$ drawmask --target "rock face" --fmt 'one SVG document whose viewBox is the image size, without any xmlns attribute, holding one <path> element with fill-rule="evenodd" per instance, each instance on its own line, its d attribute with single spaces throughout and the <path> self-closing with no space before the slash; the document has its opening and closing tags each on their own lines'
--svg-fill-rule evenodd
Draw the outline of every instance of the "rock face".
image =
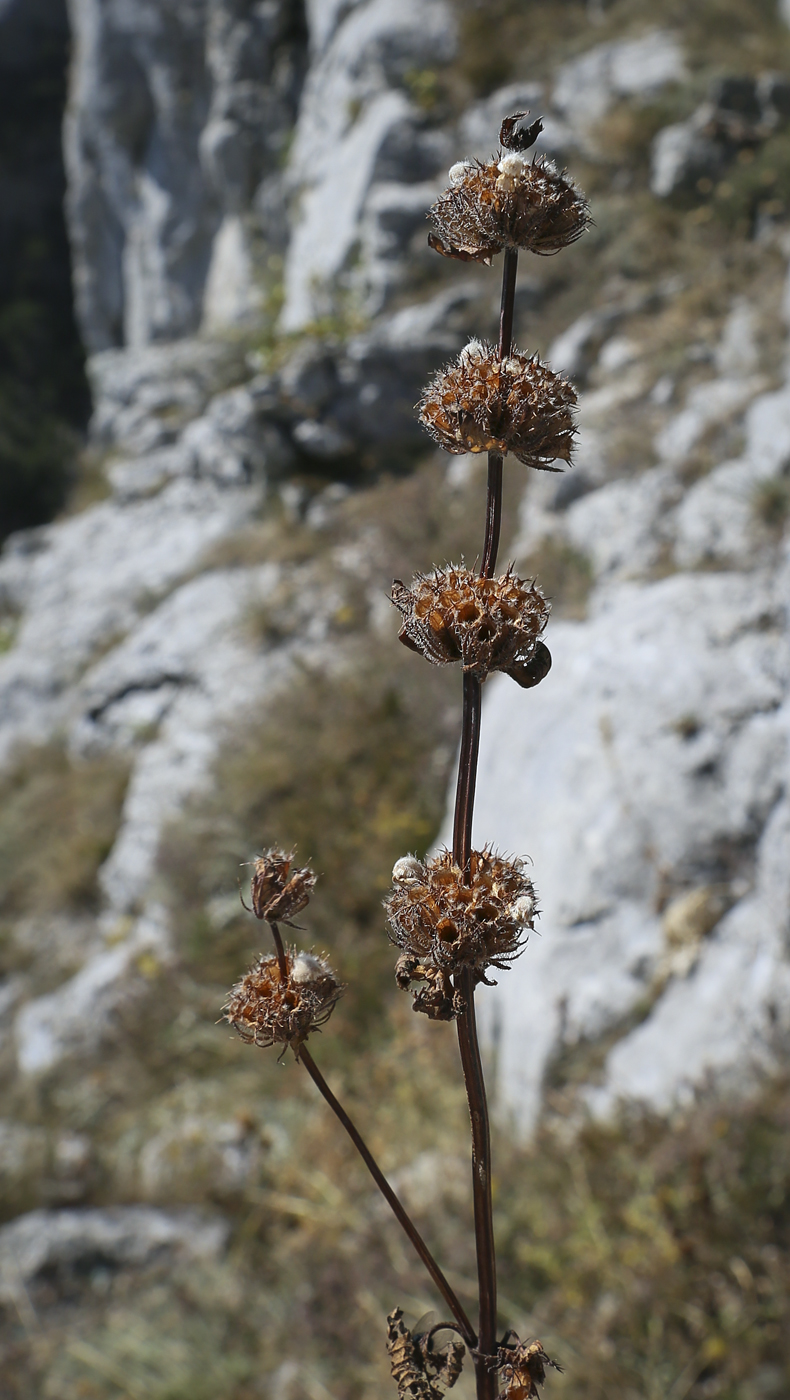
<svg viewBox="0 0 790 1400">
<path fill-rule="evenodd" d="M 626 1101 L 664 1114 L 710 1084 L 743 1089 L 758 1069 L 778 1064 L 790 1023 L 790 878 L 788 571 L 787 551 L 769 542 L 755 509 L 766 482 L 783 483 L 790 446 L 790 386 L 755 397 L 755 381 L 721 379 L 699 386 L 661 432 L 656 448 L 666 463 L 632 482 L 603 485 L 554 516 L 537 512 L 525 540 L 530 548 L 548 527 L 588 554 L 597 578 L 586 622 L 556 622 L 548 631 L 555 664 L 545 684 L 525 698 L 503 676 L 494 680 L 485 704 L 475 832 L 505 849 L 530 852 L 543 911 L 540 933 L 491 997 L 489 1028 L 496 1040 L 501 1098 L 527 1132 L 535 1122 L 553 1065 L 562 1054 L 606 1037 L 610 1045 L 602 1072 L 581 1094 L 589 1110 L 606 1116 Z M 682 466 L 704 425 L 723 421 L 750 397 L 743 456 L 720 465 L 688 490 Z M 657 562 L 680 571 L 651 582 Z"/>
<path fill-rule="evenodd" d="M 333 500 L 383 467 L 403 467 L 422 442 L 412 408 L 429 373 L 492 315 L 491 286 L 472 271 L 426 262 L 424 216 L 448 165 L 460 152 L 488 155 L 506 112 L 528 106 L 546 111 L 542 151 L 596 160 L 596 126 L 618 104 L 638 105 L 686 78 L 680 38 L 660 30 L 593 47 L 546 80 L 508 84 L 451 118 L 429 93 L 461 42 L 447 0 L 308 0 L 138 0 L 71 0 L 74 59 L 66 139 L 77 302 L 95 399 L 91 436 L 104 498 L 52 525 L 14 535 L 0 561 L 0 760 L 59 735 L 75 760 L 118 753 L 132 768 L 119 830 L 100 872 L 101 907 L 79 930 L 69 971 L 34 989 L 14 974 L 0 990 L 0 1011 L 23 1079 L 100 1046 L 141 966 L 167 964 L 172 941 L 154 870 L 162 828 L 207 781 L 224 732 L 275 693 L 295 662 L 322 660 L 337 595 L 303 571 L 304 605 L 286 638 L 261 640 L 250 623 L 276 598 L 289 566 L 232 553 L 270 507 L 302 512 L 305 529 L 320 530 Z M 573 476 L 540 480 L 528 490 L 516 552 L 530 557 L 546 545 L 586 562 L 594 583 L 587 619 L 551 625 L 552 675 L 529 697 L 500 679 L 487 695 L 477 822 L 478 837 L 533 856 L 544 912 L 541 933 L 486 1005 L 498 1045 L 501 1095 L 526 1127 L 535 1121 L 552 1068 L 566 1051 L 606 1035 L 610 1046 L 603 1075 L 581 1097 L 598 1114 L 630 1098 L 662 1111 L 708 1081 L 770 1062 L 789 1012 L 786 770 L 788 565 L 779 541 L 790 446 L 790 387 L 765 380 L 755 309 L 740 295 L 717 346 L 682 395 L 672 371 L 652 380 L 629 325 L 668 306 L 678 291 L 669 281 L 635 287 L 616 280 L 554 340 L 554 364 L 584 381 L 579 462 Z M 702 134 L 725 160 L 785 119 L 786 87 L 776 78 L 719 85 Z M 651 467 L 621 480 L 609 465 L 612 423 L 636 409 L 654 417 Z M 264 291 L 276 289 L 282 304 L 276 354 L 249 350 Z M 655 146 L 659 195 L 692 178 L 675 160 L 671 127 Z M 540 304 L 541 284 L 522 277 L 518 314 L 527 325 Z M 694 458 L 719 434 L 730 445 L 698 471 Z"/>
<path fill-rule="evenodd" d="M 86 345 L 92 352 L 120 344 L 143 345 L 192 333 L 205 318 L 213 325 L 235 321 L 252 309 L 254 232 L 247 217 L 256 196 L 265 202 L 270 229 L 277 225 L 279 161 L 294 120 L 304 66 L 306 37 L 300 0 L 261 5 L 245 0 L 187 0 L 166 7 L 155 0 L 113 6 L 101 0 L 74 0 L 70 7 L 75 56 L 65 140 L 69 185 L 68 211 L 74 255 L 77 309 Z"/>
</svg>

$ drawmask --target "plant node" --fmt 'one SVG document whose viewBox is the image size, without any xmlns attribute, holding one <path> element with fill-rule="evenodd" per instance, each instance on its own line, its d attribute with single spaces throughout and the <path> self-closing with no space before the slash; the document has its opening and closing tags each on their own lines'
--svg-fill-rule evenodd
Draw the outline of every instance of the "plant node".
<svg viewBox="0 0 790 1400">
<path fill-rule="evenodd" d="M 436 374 L 425 390 L 419 406 L 420 421 L 441 448 L 456 455 L 488 451 L 504 454 L 511 452 L 526 465 L 543 470 L 562 470 L 552 464 L 558 460 L 570 463 L 576 430 L 572 414 L 578 399 L 575 390 L 569 382 L 540 361 L 537 356 L 528 357 L 515 349 L 501 362 L 494 347 L 472 339 L 454 362 Z"/>
<path fill-rule="evenodd" d="M 550 605 L 535 584 L 519 579 L 511 569 L 498 578 L 483 578 L 462 566 L 449 566 L 427 575 L 417 575 L 410 587 L 395 579 L 390 594 L 403 619 L 399 637 L 402 643 L 426 657 L 433 665 L 459 663 L 483 682 L 492 671 L 504 671 L 526 689 L 538 683 L 547 674 L 552 662 L 548 650 L 538 639 L 548 620 Z"/>
<path fill-rule="evenodd" d="M 447 984 L 438 974 L 452 975 L 471 967 L 477 981 L 484 981 L 487 966 L 506 969 L 523 948 L 537 914 L 535 891 L 521 861 L 504 859 L 488 847 L 471 853 L 468 874 L 458 867 L 447 849 L 421 863 L 411 856 L 397 863 L 393 871 L 393 888 L 385 903 L 393 941 L 407 957 L 398 961 L 400 986 L 415 980 L 427 981 L 426 1004 L 415 1007 L 439 1019 L 449 1019 L 435 1010 L 443 1007 L 438 995 L 447 996 Z M 459 1009 L 451 998 L 454 1016 Z"/>
<path fill-rule="evenodd" d="M 292 1048 L 297 1059 L 301 1047 L 309 1034 L 325 1024 L 344 989 L 337 979 L 325 958 L 291 948 L 284 951 L 288 977 L 282 980 L 278 957 L 272 954 L 261 957 L 232 989 L 223 1008 L 223 1015 L 245 1042 L 266 1048 L 276 1043 Z"/>
</svg>

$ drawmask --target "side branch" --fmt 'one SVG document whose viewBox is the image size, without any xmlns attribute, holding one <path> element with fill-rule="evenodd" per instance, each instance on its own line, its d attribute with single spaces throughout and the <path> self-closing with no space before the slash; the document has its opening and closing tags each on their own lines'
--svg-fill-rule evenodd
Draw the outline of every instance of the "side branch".
<svg viewBox="0 0 790 1400">
<path fill-rule="evenodd" d="M 477 1335 L 462 1305 L 397 1196 L 387 1181 L 353 1122 L 335 1096 L 314 1061 L 308 1049 L 304 1045 L 299 1052 L 299 1059 L 329 1106 L 335 1114 L 354 1144 L 379 1189 L 395 1215 L 458 1324 L 461 1335 L 471 1350 L 477 1347 Z"/>
</svg>

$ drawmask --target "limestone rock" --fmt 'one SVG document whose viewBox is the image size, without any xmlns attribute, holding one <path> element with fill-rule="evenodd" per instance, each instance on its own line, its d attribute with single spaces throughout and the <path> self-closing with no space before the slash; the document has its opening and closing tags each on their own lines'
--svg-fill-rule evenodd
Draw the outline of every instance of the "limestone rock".
<svg viewBox="0 0 790 1400">
<path fill-rule="evenodd" d="M 295 8 L 285 0 L 261 6 L 246 0 L 183 0 L 166 7 L 151 0 L 111 7 L 96 0 L 71 0 L 74 59 L 65 141 L 68 180 L 68 211 L 74 257 L 77 308 L 85 343 L 93 352 L 124 343 L 138 346 L 191 334 L 201 325 L 208 282 L 210 321 L 237 319 L 251 303 L 251 260 L 241 213 L 249 209 L 256 187 L 276 170 L 295 116 L 307 43 Z M 224 308 L 217 307 L 218 264 L 226 270 L 229 247 L 247 258 L 247 273 Z"/>
<path fill-rule="evenodd" d="M 303 95 L 290 158 L 288 180 L 296 210 L 285 266 L 285 302 L 280 325 L 292 332 L 337 309 L 338 297 L 357 287 L 364 302 L 369 293 L 378 307 L 387 280 L 380 268 L 367 276 L 364 269 L 349 278 L 350 265 L 364 222 L 367 202 L 378 182 L 416 184 L 449 162 L 447 145 L 429 130 L 408 96 L 404 80 L 409 70 L 447 61 L 454 51 L 455 31 L 452 14 L 445 0 L 405 0 L 395 7 L 386 0 L 366 0 L 351 7 L 317 7 L 310 12 L 312 60 Z M 362 250 L 362 265 L 371 261 L 371 250 Z M 373 247 L 379 236 L 373 219 Z"/>
<path fill-rule="evenodd" d="M 680 82 L 686 74 L 681 48 L 673 35 L 656 29 L 640 38 L 599 45 L 561 68 L 556 77 L 552 94 L 552 105 L 573 130 L 584 137 L 618 99 L 626 97 L 650 98 L 668 84 Z"/>
<path fill-rule="evenodd" d="M 230 1229 L 222 1218 L 189 1210 L 167 1211 L 141 1206 L 53 1211 L 35 1210 L 0 1228 L 0 1302 L 16 1304 L 43 1271 L 56 1272 L 77 1269 L 86 1263 L 102 1264 L 106 1267 L 141 1267 L 173 1254 L 197 1260 L 213 1260 L 223 1251 Z"/>
<path fill-rule="evenodd" d="M 543 911 L 539 934 L 490 998 L 489 1015 L 499 1022 L 499 1093 L 525 1126 L 539 1111 L 544 1075 L 560 1047 L 611 1029 L 649 994 L 663 941 L 657 914 L 664 888 L 682 889 L 711 877 L 733 886 L 737 899 L 729 921 L 753 918 L 749 946 L 779 969 L 778 922 L 788 916 L 780 889 L 758 906 L 751 894 L 777 841 L 771 813 L 782 792 L 786 774 L 788 656 L 782 585 L 734 574 L 675 576 L 654 584 L 625 586 L 605 595 L 589 622 L 553 624 L 551 678 L 525 701 L 505 679 L 494 680 L 485 705 L 476 831 L 502 848 L 531 855 Z M 651 1078 L 613 1079 L 607 1102 L 612 1105 L 621 1089 L 660 1109 L 677 1100 L 687 1080 L 699 1084 L 710 1069 L 739 1066 L 741 1010 L 716 1003 L 722 1026 L 715 1043 L 723 1045 L 730 1026 L 733 1055 L 687 1060 L 654 1047 Z M 749 1025 L 766 1025 L 761 981 L 747 983 L 753 994 Z M 670 982 L 645 1026 L 665 1025 L 663 1008 L 681 993 Z M 646 1029 L 624 1036 L 611 1064 L 628 1065 L 632 1037 L 648 1034 Z M 784 972 L 773 984 L 780 1003 L 784 995 Z M 674 1022 L 674 1044 L 679 1044 L 681 1026 Z"/>
</svg>

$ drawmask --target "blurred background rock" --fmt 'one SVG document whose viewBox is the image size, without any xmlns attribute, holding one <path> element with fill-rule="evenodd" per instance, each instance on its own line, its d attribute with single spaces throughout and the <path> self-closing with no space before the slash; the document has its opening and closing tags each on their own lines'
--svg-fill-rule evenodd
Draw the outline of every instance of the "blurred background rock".
<svg viewBox="0 0 790 1400">
<path fill-rule="evenodd" d="M 396 991 L 380 905 L 394 858 L 440 839 L 459 716 L 457 679 L 397 648 L 390 578 L 478 552 L 485 465 L 431 451 L 412 412 L 426 376 L 474 334 L 495 332 L 497 274 L 437 259 L 427 248 L 425 213 L 457 157 L 490 153 L 503 115 L 522 106 L 545 115 L 540 149 L 568 166 L 592 200 L 596 227 L 561 259 L 522 259 L 517 309 L 518 344 L 546 355 L 581 387 L 579 462 L 562 478 L 506 468 L 506 554 L 553 597 L 552 674 L 532 695 L 496 678 L 487 693 L 477 837 L 533 856 L 542 932 L 483 1005 L 498 1116 L 496 1201 L 503 1325 L 540 1339 L 567 1367 L 551 1388 L 576 1397 L 763 1397 L 789 1392 L 790 858 L 786 529 L 790 508 L 787 261 L 790 256 L 790 11 L 773 0 L 306 0 L 0 0 L 0 604 L 0 1396 L 21 1400 L 325 1400 L 387 1391 L 383 1317 L 396 1303 L 417 1316 L 436 1302 L 299 1070 L 248 1049 L 215 1024 L 225 991 L 261 944 L 237 897 L 244 862 L 268 842 L 293 843 L 322 875 L 304 941 L 331 953 L 350 989 L 320 1046 L 321 1058 L 466 1299 L 474 1294 L 463 1107 L 451 1030 L 418 1022 Z"/>
</svg>

